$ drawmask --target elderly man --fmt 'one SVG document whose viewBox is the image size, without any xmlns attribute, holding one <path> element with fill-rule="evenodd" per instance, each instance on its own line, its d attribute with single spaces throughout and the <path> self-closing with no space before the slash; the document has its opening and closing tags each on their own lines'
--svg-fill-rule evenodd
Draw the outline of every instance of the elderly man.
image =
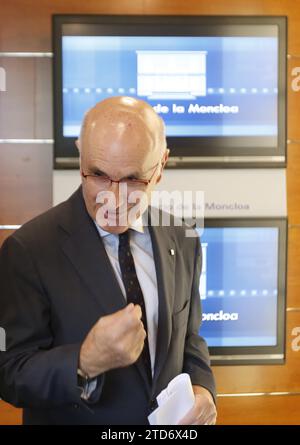
<svg viewBox="0 0 300 445">
<path fill-rule="evenodd" d="M 147 424 L 147 417 L 155 407 L 156 396 L 177 375 L 184 371 L 190 375 L 195 395 L 195 406 L 182 420 L 181 424 L 214 424 L 216 418 L 214 382 L 205 342 L 198 334 L 201 317 L 199 293 L 199 280 L 201 265 L 201 248 L 197 237 L 185 237 L 185 229 L 174 224 L 168 227 L 151 224 L 151 218 L 145 218 L 149 197 L 155 185 L 159 181 L 168 158 L 163 122 L 149 104 L 129 97 L 114 97 L 100 102 L 86 114 L 77 146 L 80 153 L 81 187 L 65 202 L 25 224 L 4 242 L 0 256 L 0 326 L 6 330 L 7 351 L 0 354 L 0 396 L 13 405 L 24 408 L 24 424 Z M 139 192 L 138 200 L 129 199 L 130 192 Z"/>
</svg>

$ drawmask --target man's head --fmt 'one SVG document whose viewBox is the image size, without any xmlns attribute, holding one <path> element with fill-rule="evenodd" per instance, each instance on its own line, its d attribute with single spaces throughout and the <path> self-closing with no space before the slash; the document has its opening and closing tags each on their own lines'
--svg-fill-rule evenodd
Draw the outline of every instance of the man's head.
<svg viewBox="0 0 300 445">
<path fill-rule="evenodd" d="M 124 224 L 124 212 L 137 207 L 135 202 L 128 203 L 124 194 L 119 200 L 119 182 L 104 182 L 100 179 L 92 175 L 107 176 L 114 181 L 129 179 L 142 180 L 145 184 L 133 181 L 129 182 L 128 192 L 136 189 L 144 191 L 148 199 L 152 190 L 161 177 L 162 171 L 167 160 L 169 151 L 166 147 L 165 131 L 163 122 L 150 105 L 143 101 L 128 97 L 113 97 L 100 102 L 87 112 L 84 118 L 79 139 L 76 143 L 80 153 L 80 160 L 83 194 L 88 212 L 95 221 L 98 210 L 109 208 L 104 215 L 106 223 L 99 224 L 106 230 L 112 233 L 121 233 L 128 228 L 128 223 Z M 106 192 L 112 192 L 115 199 L 115 203 L 105 201 L 105 205 L 102 199 Z M 116 225 L 111 225 L 110 214 L 116 210 Z M 144 210 L 143 206 L 136 216 L 138 217 Z M 122 191 L 126 181 L 120 185 Z M 150 178 L 151 182 L 146 186 Z M 119 217 L 122 221 L 120 225 Z"/>
</svg>

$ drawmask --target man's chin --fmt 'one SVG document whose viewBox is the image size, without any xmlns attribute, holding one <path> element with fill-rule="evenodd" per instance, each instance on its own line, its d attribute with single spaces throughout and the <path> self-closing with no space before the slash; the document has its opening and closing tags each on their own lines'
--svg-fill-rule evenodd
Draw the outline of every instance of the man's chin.
<svg viewBox="0 0 300 445">
<path fill-rule="evenodd" d="M 110 233 L 115 234 L 119 234 L 125 232 L 132 223 L 128 219 L 130 208 L 128 211 L 124 213 L 124 212 L 120 213 L 116 211 L 115 215 L 111 215 L 108 211 L 104 212 L 96 212 L 96 221 L 99 226 L 104 230 Z M 133 224 L 137 221 L 137 216 L 136 214 Z M 141 214 L 139 212 L 138 216 Z"/>
<path fill-rule="evenodd" d="M 124 232 L 128 229 L 128 225 L 123 225 L 117 226 L 119 225 L 112 225 L 107 224 L 103 225 L 100 225 L 101 228 L 107 232 L 111 233 L 112 234 L 120 234 Z"/>
<path fill-rule="evenodd" d="M 119 215 L 118 211 L 115 217 L 110 216 L 106 211 L 105 214 L 101 215 L 96 215 L 96 221 L 99 226 L 104 230 L 110 233 L 114 234 L 118 234 L 122 233 L 128 229 L 128 224 L 127 215 L 122 215 L 122 217 L 120 217 L 120 213 Z"/>
</svg>

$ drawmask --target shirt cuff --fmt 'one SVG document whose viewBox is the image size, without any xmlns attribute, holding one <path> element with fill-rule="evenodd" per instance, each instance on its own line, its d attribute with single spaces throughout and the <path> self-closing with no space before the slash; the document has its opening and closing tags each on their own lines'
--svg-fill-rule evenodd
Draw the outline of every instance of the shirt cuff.
<svg viewBox="0 0 300 445">
<path fill-rule="evenodd" d="M 97 386 L 97 377 L 90 379 L 88 377 L 84 376 L 80 369 L 77 370 L 78 378 L 78 386 L 80 387 L 82 391 L 80 396 L 82 400 L 88 401 L 95 390 Z"/>
</svg>

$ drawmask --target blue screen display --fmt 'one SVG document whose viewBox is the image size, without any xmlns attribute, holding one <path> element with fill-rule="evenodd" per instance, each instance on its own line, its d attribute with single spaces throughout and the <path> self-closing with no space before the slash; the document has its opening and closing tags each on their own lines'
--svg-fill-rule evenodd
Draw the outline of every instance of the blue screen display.
<svg viewBox="0 0 300 445">
<path fill-rule="evenodd" d="M 200 280 L 200 291 L 203 314 L 203 319 L 200 333 L 206 340 L 209 346 L 217 347 L 224 346 L 273 346 L 277 344 L 277 305 L 278 283 L 278 242 L 279 232 L 277 227 L 259 227 L 245 228 L 230 227 L 226 228 L 206 228 L 201 236 L 201 240 L 203 257 L 202 272 Z"/>
<path fill-rule="evenodd" d="M 277 138 L 278 68 L 278 37 L 224 37 L 122 36 L 63 36 L 62 45 L 63 87 L 63 134 L 67 137 L 74 137 L 78 136 L 82 119 L 85 112 L 97 102 L 114 95 L 128 95 L 142 99 L 150 103 L 165 121 L 167 136 L 182 137 L 266 136 L 269 140 L 266 145 L 273 145 Z"/>
</svg>

